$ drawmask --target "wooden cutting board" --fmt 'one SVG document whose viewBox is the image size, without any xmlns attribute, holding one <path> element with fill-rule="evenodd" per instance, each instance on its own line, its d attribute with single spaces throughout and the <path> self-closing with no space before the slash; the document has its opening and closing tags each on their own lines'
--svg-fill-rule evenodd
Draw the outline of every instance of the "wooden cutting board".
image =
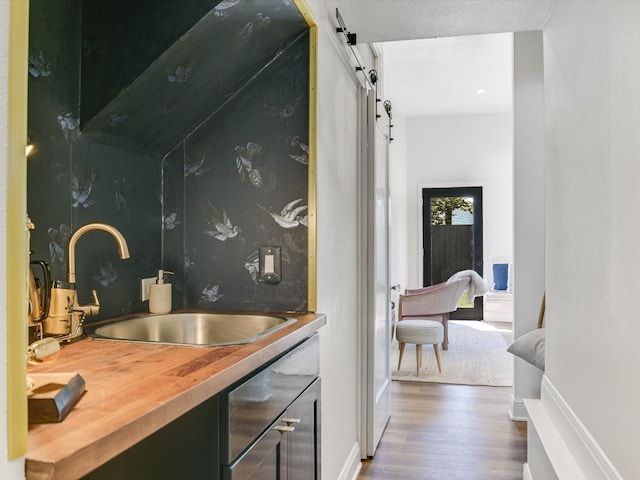
<svg viewBox="0 0 640 480">
<path fill-rule="evenodd" d="M 28 419 L 30 424 L 39 423 L 58 423 L 63 421 L 85 392 L 85 380 L 77 373 L 32 373 L 29 377 L 33 382 L 33 386 L 28 393 Z"/>
</svg>

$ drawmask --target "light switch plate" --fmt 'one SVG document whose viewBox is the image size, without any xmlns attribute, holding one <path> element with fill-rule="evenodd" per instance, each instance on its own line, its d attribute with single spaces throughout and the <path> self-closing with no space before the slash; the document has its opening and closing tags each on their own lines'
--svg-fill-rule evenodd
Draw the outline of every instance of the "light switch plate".
<svg viewBox="0 0 640 480">
<path fill-rule="evenodd" d="M 266 247 L 260 247 L 259 252 L 259 278 L 261 282 L 269 284 L 277 284 L 281 282 L 281 247 L 268 246 Z"/>
<path fill-rule="evenodd" d="M 141 301 L 147 301 L 149 298 L 149 285 L 153 284 L 157 281 L 155 277 L 150 277 L 152 278 L 147 278 L 141 279 Z"/>
</svg>

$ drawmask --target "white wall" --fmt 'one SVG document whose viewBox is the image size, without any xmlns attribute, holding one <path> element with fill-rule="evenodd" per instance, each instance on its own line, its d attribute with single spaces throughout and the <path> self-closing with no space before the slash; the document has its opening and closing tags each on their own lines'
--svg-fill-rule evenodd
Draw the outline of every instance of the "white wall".
<svg viewBox="0 0 640 480">
<path fill-rule="evenodd" d="M 335 32 L 335 1 L 315 0 L 308 2 L 319 25 L 318 100 L 318 155 L 317 159 L 318 181 L 318 295 L 317 310 L 328 315 L 328 323 L 321 331 L 322 423 L 322 478 L 329 480 L 351 478 L 360 464 L 359 445 L 357 441 L 359 424 L 358 389 L 360 381 L 358 341 L 357 261 L 358 257 L 357 230 L 359 222 L 357 214 L 358 185 L 357 156 L 357 104 L 358 86 L 355 80 L 354 69 L 345 61 L 346 49 Z"/>
<path fill-rule="evenodd" d="M 546 196 L 547 344 L 546 381 L 557 394 L 554 399 L 543 390 L 542 403 L 548 411 L 556 408 L 553 403 L 566 407 L 595 453 L 603 456 L 610 469 L 606 476 L 583 457 L 584 448 L 561 429 L 565 441 L 582 462 L 581 466 L 593 473 L 587 478 L 640 478 L 637 437 L 640 426 L 638 411 L 640 381 L 636 372 L 640 356 L 640 324 L 638 320 L 637 274 L 640 268 L 640 216 L 638 212 L 638 193 L 640 185 L 640 62 L 640 2 L 630 1 L 556 1 L 544 33 Z"/>
<path fill-rule="evenodd" d="M 407 119 L 406 133 L 397 128 L 393 137 L 407 136 L 407 159 L 405 192 L 406 196 L 407 234 L 405 249 L 407 253 L 407 279 L 403 287 L 417 287 L 421 278 L 422 260 L 418 254 L 421 248 L 420 207 L 421 187 L 483 186 L 483 207 L 485 278 L 490 278 L 491 259 L 513 257 L 513 205 L 512 198 L 513 118 L 511 112 L 482 115 L 452 116 L 438 116 Z M 396 160 L 395 155 L 391 160 L 392 166 Z M 392 198 L 396 199 L 395 191 Z"/>
<path fill-rule="evenodd" d="M 390 212 L 390 269 L 389 273 L 391 286 L 400 284 L 403 289 L 408 287 L 408 261 L 409 253 L 406 246 L 408 241 L 408 234 L 409 224 L 415 220 L 408 217 L 407 206 L 408 191 L 407 186 L 408 179 L 407 174 L 407 118 L 394 116 L 391 135 L 394 140 L 390 143 L 389 154 L 389 168 Z"/>
<path fill-rule="evenodd" d="M 542 32 L 514 33 L 514 245 L 514 334 L 516 338 L 536 328 L 541 303 L 545 290 L 545 254 L 544 151 L 544 81 L 542 39 Z M 523 398 L 540 398 L 541 371 L 516 357 L 514 364 L 514 390 L 511 411 L 512 418 L 526 419 Z"/>
</svg>

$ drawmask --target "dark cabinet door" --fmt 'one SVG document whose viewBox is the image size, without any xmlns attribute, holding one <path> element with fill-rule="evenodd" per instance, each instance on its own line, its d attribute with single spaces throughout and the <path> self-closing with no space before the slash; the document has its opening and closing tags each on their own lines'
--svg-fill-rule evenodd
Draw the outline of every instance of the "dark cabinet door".
<svg viewBox="0 0 640 480">
<path fill-rule="evenodd" d="M 200 480 L 220 480 L 219 444 L 219 397 L 214 396 L 183 415 L 88 474 L 82 480 L 139 480 L 143 479 L 164 480 L 189 479 Z"/>
<path fill-rule="evenodd" d="M 292 403 L 278 420 L 232 464 L 224 467 L 224 480 L 320 480 L 320 382 L 318 378 Z"/>
<path fill-rule="evenodd" d="M 291 426 L 295 429 L 287 434 L 288 461 L 287 468 L 287 480 L 320 480 L 320 379 L 318 379 L 295 401 L 290 405 L 281 421 L 285 425 Z"/>
<path fill-rule="evenodd" d="M 275 480 L 286 479 L 287 451 L 286 447 L 287 441 L 287 437 L 286 433 L 282 433 L 278 430 L 271 428 L 230 466 L 224 468 L 224 478 L 230 480 Z"/>
</svg>

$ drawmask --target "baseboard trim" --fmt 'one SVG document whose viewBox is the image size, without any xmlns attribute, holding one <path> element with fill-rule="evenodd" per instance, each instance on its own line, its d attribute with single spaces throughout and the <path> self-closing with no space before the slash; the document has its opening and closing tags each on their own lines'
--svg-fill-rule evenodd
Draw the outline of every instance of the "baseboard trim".
<svg viewBox="0 0 640 480">
<path fill-rule="evenodd" d="M 623 480 L 623 478 L 590 433 L 546 375 L 541 380 L 541 400 L 524 400 L 530 420 L 529 430 L 527 468 L 532 479 L 536 476 L 540 477 L 540 472 L 545 472 L 542 476 L 549 479 L 551 475 L 560 480 L 568 480 L 592 478 L 607 480 Z"/>
<path fill-rule="evenodd" d="M 356 480 L 361 470 L 362 466 L 360 455 L 360 447 L 357 441 L 353 447 L 343 467 L 338 480 Z"/>
<path fill-rule="evenodd" d="M 540 480 L 586 480 L 584 473 L 580 467 L 566 441 L 562 436 L 544 406 L 541 399 L 526 399 L 525 403 L 527 407 L 530 419 L 527 430 L 527 461 L 532 479 Z"/>
<path fill-rule="evenodd" d="M 528 421 L 528 415 L 526 407 L 523 399 L 516 399 L 512 396 L 512 403 L 510 412 L 509 413 L 511 421 Z"/>
<path fill-rule="evenodd" d="M 559 432 L 564 439 L 567 445 L 585 473 L 587 478 L 602 478 L 608 480 L 623 480 L 623 478 L 587 429 L 549 379 L 543 375 L 541 387 L 541 398 L 550 400 L 542 404 L 548 405 L 549 415 L 553 420 Z"/>
<path fill-rule="evenodd" d="M 528 463 L 525 463 L 523 466 L 523 480 L 533 480 L 533 478 L 530 471 Z"/>
</svg>

